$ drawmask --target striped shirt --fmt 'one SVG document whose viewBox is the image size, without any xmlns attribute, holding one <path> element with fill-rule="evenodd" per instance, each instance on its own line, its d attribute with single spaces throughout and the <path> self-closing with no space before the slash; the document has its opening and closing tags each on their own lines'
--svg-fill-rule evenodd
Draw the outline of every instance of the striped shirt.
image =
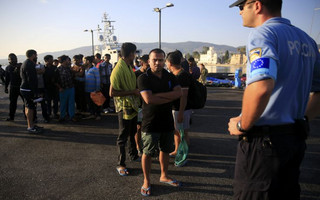
<svg viewBox="0 0 320 200">
<path fill-rule="evenodd" d="M 85 70 L 85 92 L 89 92 L 100 91 L 100 80 L 99 69 L 95 68 L 97 67 L 92 66 L 91 68 Z"/>
</svg>

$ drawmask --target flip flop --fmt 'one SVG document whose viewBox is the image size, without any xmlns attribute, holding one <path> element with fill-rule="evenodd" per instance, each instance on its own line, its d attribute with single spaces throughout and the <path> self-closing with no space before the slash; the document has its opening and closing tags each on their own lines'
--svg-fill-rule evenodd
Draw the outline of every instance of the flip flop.
<svg viewBox="0 0 320 200">
<path fill-rule="evenodd" d="M 141 190 L 141 195 L 145 196 L 146 197 L 151 195 L 151 186 L 147 187 L 149 188 L 144 188 L 142 185 Z M 148 195 L 149 190 L 150 192 Z"/>
<path fill-rule="evenodd" d="M 181 183 L 180 182 L 176 180 L 171 180 L 173 181 L 159 181 L 162 183 L 170 185 L 174 187 L 180 187 L 181 185 Z"/>
<path fill-rule="evenodd" d="M 125 167 L 124 169 L 122 168 L 118 168 L 120 167 L 116 168 L 120 176 L 128 176 L 128 171 Z"/>
</svg>

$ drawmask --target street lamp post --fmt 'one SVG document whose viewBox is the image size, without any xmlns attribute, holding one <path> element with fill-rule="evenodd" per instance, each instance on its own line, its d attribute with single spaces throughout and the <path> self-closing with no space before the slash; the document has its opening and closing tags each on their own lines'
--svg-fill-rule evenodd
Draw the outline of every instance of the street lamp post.
<svg viewBox="0 0 320 200">
<path fill-rule="evenodd" d="M 167 3 L 165 7 L 161 8 L 154 8 L 154 11 L 159 13 L 159 47 L 161 50 L 161 10 L 168 7 L 172 7 L 175 5 L 171 3 Z"/>
<path fill-rule="evenodd" d="M 85 32 L 89 32 L 90 31 L 91 32 L 92 40 L 92 55 L 94 55 L 94 39 L 93 32 L 96 31 L 100 31 L 101 30 L 98 26 L 98 29 L 92 30 L 94 29 L 87 30 L 87 29 L 83 31 Z"/>
</svg>

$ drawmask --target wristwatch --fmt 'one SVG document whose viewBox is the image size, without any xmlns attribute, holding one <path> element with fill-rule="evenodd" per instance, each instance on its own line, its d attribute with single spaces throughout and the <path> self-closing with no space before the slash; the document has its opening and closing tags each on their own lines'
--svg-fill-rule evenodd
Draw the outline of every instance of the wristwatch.
<svg viewBox="0 0 320 200">
<path fill-rule="evenodd" d="M 237 129 L 241 132 L 248 132 L 246 130 L 242 129 L 241 125 L 241 121 L 238 121 L 237 125 Z"/>
</svg>

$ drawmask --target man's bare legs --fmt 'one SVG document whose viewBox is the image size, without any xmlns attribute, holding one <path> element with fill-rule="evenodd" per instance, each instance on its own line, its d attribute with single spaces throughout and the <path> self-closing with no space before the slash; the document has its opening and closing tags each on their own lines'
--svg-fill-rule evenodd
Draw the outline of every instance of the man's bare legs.
<svg viewBox="0 0 320 200">
<path fill-rule="evenodd" d="M 173 182 L 171 181 L 175 181 L 173 179 L 168 177 L 168 173 L 169 159 L 169 153 L 167 153 L 160 151 L 160 153 L 159 158 L 161 171 L 160 182 L 167 183 L 171 182 L 170 185 L 174 186 L 178 186 L 181 184 L 178 182 Z"/>
<path fill-rule="evenodd" d="M 175 150 L 168 155 L 172 156 L 176 156 L 179 144 L 180 144 L 181 139 L 180 134 L 178 130 L 175 130 L 174 133 L 174 138 Z"/>
<path fill-rule="evenodd" d="M 27 118 L 27 122 L 28 128 L 33 128 L 34 126 L 34 121 L 33 123 L 34 115 L 34 110 L 32 109 L 28 109 L 30 108 L 25 107 L 25 113 Z"/>
<path fill-rule="evenodd" d="M 146 189 L 151 186 L 150 178 L 151 166 L 151 156 L 149 156 L 145 154 L 143 154 L 142 157 L 141 161 L 142 167 L 144 178 L 144 182 L 142 186 L 142 187 Z M 146 194 L 150 195 L 150 189 Z M 142 193 L 142 190 L 141 191 Z"/>
<path fill-rule="evenodd" d="M 176 156 L 179 144 L 180 144 L 181 138 L 179 131 L 175 130 L 174 135 L 175 150 L 168 155 L 172 156 Z M 188 145 L 189 147 L 190 145 L 190 140 L 188 132 L 188 129 L 185 129 L 184 132 L 184 138 L 186 141 Z"/>
</svg>

